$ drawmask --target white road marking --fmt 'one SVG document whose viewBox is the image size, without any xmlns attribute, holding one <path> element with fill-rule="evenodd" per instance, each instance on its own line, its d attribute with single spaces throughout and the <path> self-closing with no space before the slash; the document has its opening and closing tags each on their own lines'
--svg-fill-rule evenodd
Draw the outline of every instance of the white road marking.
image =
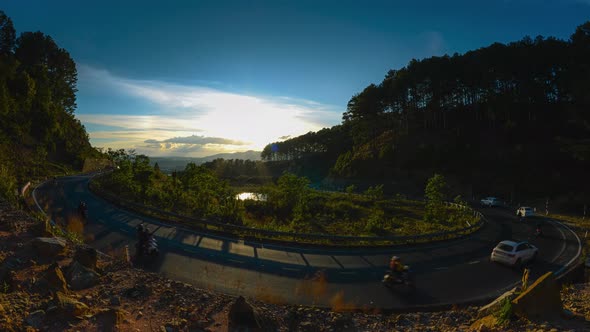
<svg viewBox="0 0 590 332">
<path fill-rule="evenodd" d="M 566 225 L 558 221 L 554 220 L 551 221 L 555 222 L 561 225 L 571 232 L 576 237 L 578 244 L 578 250 L 576 256 L 574 257 L 565 265 L 562 268 L 555 272 L 556 275 L 559 275 L 575 261 L 578 259 L 581 253 L 582 247 L 581 241 L 577 234 Z"/>
<path fill-rule="evenodd" d="M 565 250 L 566 248 L 566 239 L 567 241 L 565 234 L 561 228 L 554 225 L 555 228 L 560 232 L 563 239 L 561 249 L 559 253 L 553 257 L 553 259 L 549 262 L 551 263 L 555 262 L 561 255 Z"/>
<path fill-rule="evenodd" d="M 472 261 L 467 264 L 472 264 L 470 265 L 480 263 L 480 261 L 479 260 L 475 261 Z"/>
</svg>

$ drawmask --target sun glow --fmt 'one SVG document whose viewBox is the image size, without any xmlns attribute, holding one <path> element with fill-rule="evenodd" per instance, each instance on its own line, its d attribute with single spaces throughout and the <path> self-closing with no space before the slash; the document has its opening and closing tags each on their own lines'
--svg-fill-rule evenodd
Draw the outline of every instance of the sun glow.
<svg viewBox="0 0 590 332">
<path fill-rule="evenodd" d="M 262 150 L 266 144 L 280 140 L 280 137 L 296 136 L 338 123 L 339 115 L 327 106 L 315 102 L 281 97 L 264 97 L 247 95 L 222 91 L 206 87 L 181 85 L 164 82 L 133 80 L 116 77 L 105 71 L 82 66 L 80 79 L 88 84 L 96 84 L 102 91 L 111 86 L 113 92 L 149 102 L 159 110 L 148 115 L 136 111 L 131 114 L 81 114 L 80 119 L 85 123 L 113 127 L 117 129 L 89 131 L 91 140 L 99 141 L 99 146 L 108 145 L 115 148 L 134 148 L 140 153 L 151 155 L 172 155 L 201 156 L 224 152 L 234 152 L 252 150 Z"/>
</svg>

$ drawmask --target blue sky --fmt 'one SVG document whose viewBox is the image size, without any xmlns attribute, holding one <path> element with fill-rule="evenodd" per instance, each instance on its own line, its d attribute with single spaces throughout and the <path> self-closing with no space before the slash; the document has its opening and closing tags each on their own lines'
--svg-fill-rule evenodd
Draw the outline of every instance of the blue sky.
<svg viewBox="0 0 590 332">
<path fill-rule="evenodd" d="M 404 66 L 413 58 L 465 52 L 497 42 L 508 42 L 539 35 L 568 39 L 577 26 L 590 19 L 590 0 L 352 1 L 100 1 L 94 2 L 3 0 L 0 6 L 13 20 L 18 32 L 40 30 L 52 36 L 60 46 L 68 50 L 78 65 L 79 84 L 77 115 L 88 130 L 94 146 L 133 149 L 154 156 L 202 156 L 225 152 L 260 149 L 266 144 L 285 136 L 292 136 L 338 124 L 350 97 L 371 83 L 379 83 L 388 70 Z"/>
</svg>

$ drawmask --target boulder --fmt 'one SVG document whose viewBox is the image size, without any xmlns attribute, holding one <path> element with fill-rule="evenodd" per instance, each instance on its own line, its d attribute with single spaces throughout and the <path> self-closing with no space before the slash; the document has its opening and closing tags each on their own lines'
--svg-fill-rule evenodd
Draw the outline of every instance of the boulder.
<svg viewBox="0 0 590 332">
<path fill-rule="evenodd" d="M 25 322 L 29 325 L 36 329 L 40 329 L 43 325 L 43 321 L 45 318 L 45 311 L 41 310 L 38 310 L 31 313 L 25 318 Z"/>
<path fill-rule="evenodd" d="M 560 289 L 552 272 L 548 272 L 537 280 L 516 298 L 512 301 L 514 313 L 518 316 L 526 318 L 530 320 L 541 319 L 546 320 L 552 317 L 558 316 L 563 312 L 563 307 L 560 295 Z"/>
<path fill-rule="evenodd" d="M 55 312 L 62 315 L 67 319 L 71 318 L 80 317 L 88 313 L 89 309 L 85 304 L 67 296 L 60 292 L 56 292 L 54 296 L 53 303 Z"/>
<path fill-rule="evenodd" d="M 77 248 L 73 259 L 85 267 L 95 271 L 97 267 L 97 259 L 98 255 L 97 250 L 89 246 L 84 245 Z"/>
<path fill-rule="evenodd" d="M 99 281 L 100 276 L 94 271 L 84 266 L 77 261 L 73 261 L 66 270 L 66 278 L 72 290 L 79 290 L 88 288 L 97 285 Z"/>
<path fill-rule="evenodd" d="M 45 272 L 44 277 L 40 281 L 41 283 L 46 285 L 50 291 L 58 291 L 64 293 L 68 292 L 67 284 L 61 269 L 57 263 L 52 263 Z"/>
<path fill-rule="evenodd" d="M 32 242 L 32 246 L 35 250 L 38 256 L 46 258 L 50 257 L 54 257 L 60 254 L 65 250 L 66 246 L 66 242 L 64 239 L 55 237 L 51 238 L 52 237 L 37 237 Z"/>
<path fill-rule="evenodd" d="M 97 323 L 99 331 L 106 331 L 108 332 L 117 331 L 119 325 L 123 322 L 125 315 L 123 310 L 112 308 L 102 309 L 93 316 Z"/>
<path fill-rule="evenodd" d="M 478 318 L 482 318 L 491 314 L 493 314 L 499 311 L 503 304 L 503 302 L 507 297 L 511 301 L 517 296 L 516 293 L 519 288 L 516 287 L 506 292 L 487 305 L 481 307 L 478 311 Z"/>
<path fill-rule="evenodd" d="M 471 324 L 469 331 L 480 332 L 497 331 L 497 326 L 499 325 L 498 320 L 494 315 L 488 315 L 486 316 L 481 318 Z"/>
<path fill-rule="evenodd" d="M 246 301 L 244 297 L 240 296 L 231 304 L 228 315 L 228 324 L 229 330 L 244 329 L 242 328 L 251 329 L 257 329 L 261 328 L 260 321 L 256 312 L 254 308 Z"/>
</svg>

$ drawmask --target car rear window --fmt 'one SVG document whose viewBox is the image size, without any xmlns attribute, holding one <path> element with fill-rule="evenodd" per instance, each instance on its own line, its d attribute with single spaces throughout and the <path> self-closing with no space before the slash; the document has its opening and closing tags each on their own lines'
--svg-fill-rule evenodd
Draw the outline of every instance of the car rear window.
<svg viewBox="0 0 590 332">
<path fill-rule="evenodd" d="M 504 251 L 511 252 L 512 252 L 514 248 L 513 247 L 513 246 L 506 244 L 500 244 L 495 248 L 497 248 Z"/>
</svg>

